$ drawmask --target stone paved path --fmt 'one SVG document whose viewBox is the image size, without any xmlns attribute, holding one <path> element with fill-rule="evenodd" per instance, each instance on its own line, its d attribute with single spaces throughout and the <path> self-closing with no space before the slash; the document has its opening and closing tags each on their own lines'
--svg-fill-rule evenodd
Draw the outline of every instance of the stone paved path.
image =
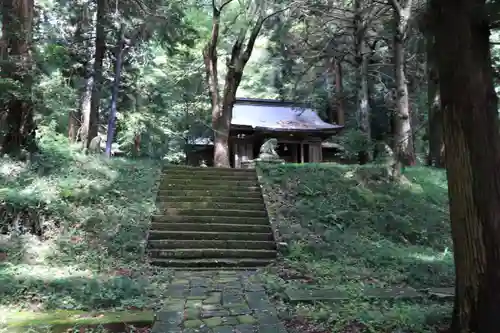
<svg viewBox="0 0 500 333">
<path fill-rule="evenodd" d="M 257 277 L 251 272 L 224 271 L 204 272 L 194 272 L 176 272 L 168 290 L 168 297 L 162 310 L 157 313 L 152 333 L 287 333 L 286 329 L 279 320 L 275 309 L 269 300 L 263 287 L 258 281 Z"/>
</svg>

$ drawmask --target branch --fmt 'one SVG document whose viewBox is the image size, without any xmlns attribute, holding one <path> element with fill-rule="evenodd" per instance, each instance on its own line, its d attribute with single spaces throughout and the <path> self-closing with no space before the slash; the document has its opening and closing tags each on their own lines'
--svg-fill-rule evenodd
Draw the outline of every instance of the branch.
<svg viewBox="0 0 500 333">
<path fill-rule="evenodd" d="M 219 9 L 219 12 L 223 10 L 223 8 L 232 2 L 234 0 L 226 0 L 221 6 Z M 213 0 L 213 4 L 215 1 L 216 0 Z"/>
</svg>

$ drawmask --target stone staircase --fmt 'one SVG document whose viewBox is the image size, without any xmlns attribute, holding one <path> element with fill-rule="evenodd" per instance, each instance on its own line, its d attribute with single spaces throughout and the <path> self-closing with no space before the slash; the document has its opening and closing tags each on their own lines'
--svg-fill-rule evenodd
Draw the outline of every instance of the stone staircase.
<svg viewBox="0 0 500 333">
<path fill-rule="evenodd" d="M 169 166 L 164 169 L 157 199 L 157 212 L 152 218 L 148 239 L 148 251 L 154 265 L 183 269 L 253 269 L 270 264 L 276 256 L 276 246 L 255 170 L 239 169 L 183 167 Z"/>
</svg>

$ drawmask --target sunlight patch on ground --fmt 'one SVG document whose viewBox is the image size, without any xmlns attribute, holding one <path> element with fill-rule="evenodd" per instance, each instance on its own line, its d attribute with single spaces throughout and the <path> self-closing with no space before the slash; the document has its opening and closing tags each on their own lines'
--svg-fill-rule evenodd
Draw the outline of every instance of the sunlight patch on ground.
<svg viewBox="0 0 500 333">
<path fill-rule="evenodd" d="M 23 235 L 19 236 L 9 235 L 0 235 L 0 247 L 8 252 L 8 260 L 11 262 L 21 262 L 25 264 L 44 264 L 48 258 L 56 253 L 56 244 L 51 240 L 41 241 L 38 237 L 31 235 Z"/>
<path fill-rule="evenodd" d="M 27 186 L 19 192 L 20 195 L 26 197 L 37 197 L 41 198 L 44 202 L 49 203 L 57 199 L 59 192 L 57 188 L 54 183 L 49 182 L 43 178 L 39 178 L 37 179 L 33 179 L 33 182 Z"/>
<path fill-rule="evenodd" d="M 453 257 L 453 253 L 447 248 L 441 253 L 437 253 L 439 254 L 432 255 L 421 253 L 414 253 L 410 254 L 410 257 L 421 261 L 428 262 L 437 262 L 445 260 Z"/>
<path fill-rule="evenodd" d="M 422 186 L 418 184 L 413 183 L 409 183 L 407 186 L 410 191 L 415 194 L 421 194 L 425 193 L 425 192 Z"/>
<path fill-rule="evenodd" d="M 348 171 L 343 174 L 343 178 L 348 179 L 354 179 L 356 174 L 355 175 L 355 171 L 349 170 L 351 171 Z"/>
<path fill-rule="evenodd" d="M 18 162 L 8 161 L 4 160 L 0 165 L 0 175 L 5 178 L 6 178 L 10 181 L 11 181 L 18 177 L 21 173 L 22 172 L 26 170 L 26 165 Z"/>
<path fill-rule="evenodd" d="M 8 266 L 2 269 L 2 274 L 7 275 L 11 275 L 16 277 L 20 279 L 32 279 L 43 280 L 48 282 L 54 280 L 72 277 L 76 278 L 81 277 L 90 277 L 94 274 L 89 270 L 83 270 L 73 265 L 62 267 L 54 267 L 38 265 L 30 265 L 22 264 L 20 265 L 14 265 Z"/>
</svg>

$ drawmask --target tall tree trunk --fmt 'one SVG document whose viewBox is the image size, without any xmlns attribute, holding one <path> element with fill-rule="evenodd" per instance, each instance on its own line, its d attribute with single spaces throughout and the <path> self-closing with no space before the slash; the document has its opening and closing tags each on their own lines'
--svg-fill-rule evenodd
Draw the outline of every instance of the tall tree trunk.
<svg viewBox="0 0 500 333">
<path fill-rule="evenodd" d="M 210 39 L 205 46 L 203 50 L 203 56 L 206 74 L 212 106 L 212 128 L 214 132 L 214 166 L 230 168 L 229 133 L 232 116 L 233 104 L 236 98 L 236 93 L 241 81 L 244 69 L 252 53 L 257 38 L 265 21 L 281 11 L 275 12 L 266 16 L 265 9 L 261 4 L 257 4 L 248 16 L 254 18 L 253 25 L 242 27 L 237 38 L 232 47 L 231 53 L 226 63 L 226 70 L 225 81 L 223 91 L 221 96 L 219 87 L 217 62 L 218 58 L 217 53 L 217 46 L 219 38 L 220 26 L 220 17 L 222 9 L 226 6 L 230 4 L 233 0 L 226 0 L 218 9 L 213 0 L 212 4 L 212 30 Z"/>
<path fill-rule="evenodd" d="M 426 165 L 440 168 L 444 167 L 444 150 L 443 125 L 443 116 L 441 109 L 439 87 L 439 79 L 438 70 L 436 66 L 436 56 L 434 52 L 434 36 L 426 36 L 427 50 L 427 92 L 428 114 L 428 135 L 429 151 Z"/>
<path fill-rule="evenodd" d="M 324 80 L 328 98 L 327 109 L 327 118 L 330 123 L 344 125 L 345 123 L 344 98 L 342 70 L 341 64 L 336 58 L 332 56 L 332 58 L 325 61 L 325 71 Z"/>
<path fill-rule="evenodd" d="M 342 65 L 339 59 L 334 59 L 335 82 L 335 86 L 337 110 L 337 124 L 342 125 L 346 124 L 345 123 L 344 97 L 343 78 Z"/>
<path fill-rule="evenodd" d="M 429 68 L 428 90 L 428 129 L 429 151 L 427 165 L 439 168 L 444 167 L 444 155 L 445 151 L 443 134 L 443 116 L 441 109 L 439 87 L 439 83 L 437 75 L 437 69 L 431 67 Z"/>
<path fill-rule="evenodd" d="M 113 85 L 111 99 L 111 109 L 109 115 L 107 133 L 106 150 L 106 156 L 111 158 L 112 142 L 114 138 L 117 107 L 117 102 L 120 84 L 122 66 L 123 54 L 125 50 L 126 44 L 124 35 L 125 31 L 125 27 L 122 23 L 120 30 L 120 35 L 117 44 L 115 52 L 115 72 Z"/>
<path fill-rule="evenodd" d="M 229 126 L 225 127 L 226 122 L 222 120 L 224 115 L 222 105 L 219 88 L 218 73 L 218 64 L 217 45 L 219 36 L 220 24 L 220 10 L 213 5 L 212 30 L 211 37 L 203 51 L 203 55 L 207 81 L 209 90 L 212 109 L 211 111 L 212 117 L 212 127 L 214 134 L 214 166 L 219 167 L 230 167 L 229 154 L 229 145 L 228 141 L 229 131 Z"/>
<path fill-rule="evenodd" d="M 356 115 L 358 128 L 362 134 L 367 147 L 358 153 L 359 164 L 364 164 L 372 161 L 372 152 L 371 145 L 372 141 L 371 132 L 371 110 L 369 102 L 369 84 L 368 77 L 369 51 L 366 42 L 366 25 L 363 19 L 362 13 L 361 0 L 355 0 L 353 4 L 355 16 L 355 30 L 354 54 L 356 66 L 355 72 L 356 92 L 357 97 L 356 106 Z"/>
<path fill-rule="evenodd" d="M 80 90 L 80 96 L 79 100 L 78 111 L 74 113 L 70 114 L 70 117 L 75 117 L 80 116 L 80 118 L 71 120 L 75 123 L 73 126 L 70 126 L 70 130 L 75 126 L 79 126 L 77 129 L 74 140 L 82 139 L 83 144 L 86 145 L 86 140 L 84 139 L 88 137 L 88 126 L 85 126 L 86 121 L 89 117 L 91 108 L 91 104 L 92 92 L 94 84 L 94 79 L 90 69 L 84 79 L 84 84 Z M 70 135 L 70 139 L 72 138 Z"/>
<path fill-rule="evenodd" d="M 456 279 L 456 293 L 452 324 L 452 333 L 498 333 L 500 306 L 500 138 L 498 121 L 497 98 L 493 83 L 493 73 L 490 55 L 488 15 L 485 11 L 485 0 L 431 0 L 430 13 L 435 15 L 431 25 L 436 38 L 436 51 L 438 63 L 442 110 L 444 119 L 445 156 L 448 180 L 451 224 L 453 238 Z"/>
<path fill-rule="evenodd" d="M 369 89 L 368 72 L 369 54 L 364 41 L 361 41 L 361 45 L 356 49 L 356 86 L 357 98 L 356 102 L 357 108 L 357 112 L 358 128 L 361 132 L 364 138 L 365 144 L 367 145 L 366 149 L 359 152 L 359 160 L 360 164 L 364 164 L 372 160 L 372 155 L 370 145 L 372 141 L 371 132 L 371 109 L 369 101 Z"/>
<path fill-rule="evenodd" d="M 33 103 L 31 99 L 32 83 L 32 58 L 31 54 L 34 11 L 34 0 L 3 0 L 1 4 L 2 38 L 0 54 L 3 63 L 0 69 L 0 75 L 17 83 L 23 89 L 10 95 L 8 100 L 0 108 L 3 114 L 0 120 L 0 149 L 1 153 L 17 155 L 22 149 L 31 152 L 36 151 L 35 132 L 35 127 L 33 119 Z"/>
<path fill-rule="evenodd" d="M 392 0 L 395 28 L 393 48 L 394 56 L 395 77 L 396 91 L 396 100 L 393 131 L 394 135 L 393 149 L 395 160 L 392 174 L 394 178 L 399 178 L 403 165 L 414 165 L 416 161 L 411 122 L 408 85 L 405 73 L 405 59 L 404 44 L 406 36 L 407 26 L 410 15 L 412 0 L 407 0 L 403 7 L 399 0 Z"/>
<path fill-rule="evenodd" d="M 78 97 L 78 104 L 75 110 L 70 111 L 68 123 L 68 138 L 73 142 L 77 141 L 79 134 L 81 135 L 83 130 L 82 125 L 82 114 L 89 114 L 90 105 L 93 82 L 91 63 L 91 47 L 89 47 L 87 39 L 91 31 L 92 20 L 89 16 L 89 12 L 88 3 L 82 3 L 79 15 L 77 19 L 77 27 L 75 33 L 76 48 L 71 50 L 69 54 L 81 62 L 82 70 L 77 73 L 80 75 L 78 83 L 83 82 L 83 84 L 77 85 Z M 82 62 L 81 55 L 85 54 Z M 83 134 L 86 136 L 86 132 Z M 73 75 L 74 73 L 69 74 Z"/>
<path fill-rule="evenodd" d="M 106 50 L 106 33 L 105 28 L 107 20 L 107 0 L 97 0 L 97 7 L 96 31 L 95 44 L 95 50 L 93 62 L 93 83 L 91 101 L 89 112 L 82 115 L 83 120 L 82 139 L 84 146 L 88 148 L 91 140 L 98 135 L 99 117 L 99 110 L 101 99 L 101 90 L 103 74 L 103 62 Z"/>
</svg>

